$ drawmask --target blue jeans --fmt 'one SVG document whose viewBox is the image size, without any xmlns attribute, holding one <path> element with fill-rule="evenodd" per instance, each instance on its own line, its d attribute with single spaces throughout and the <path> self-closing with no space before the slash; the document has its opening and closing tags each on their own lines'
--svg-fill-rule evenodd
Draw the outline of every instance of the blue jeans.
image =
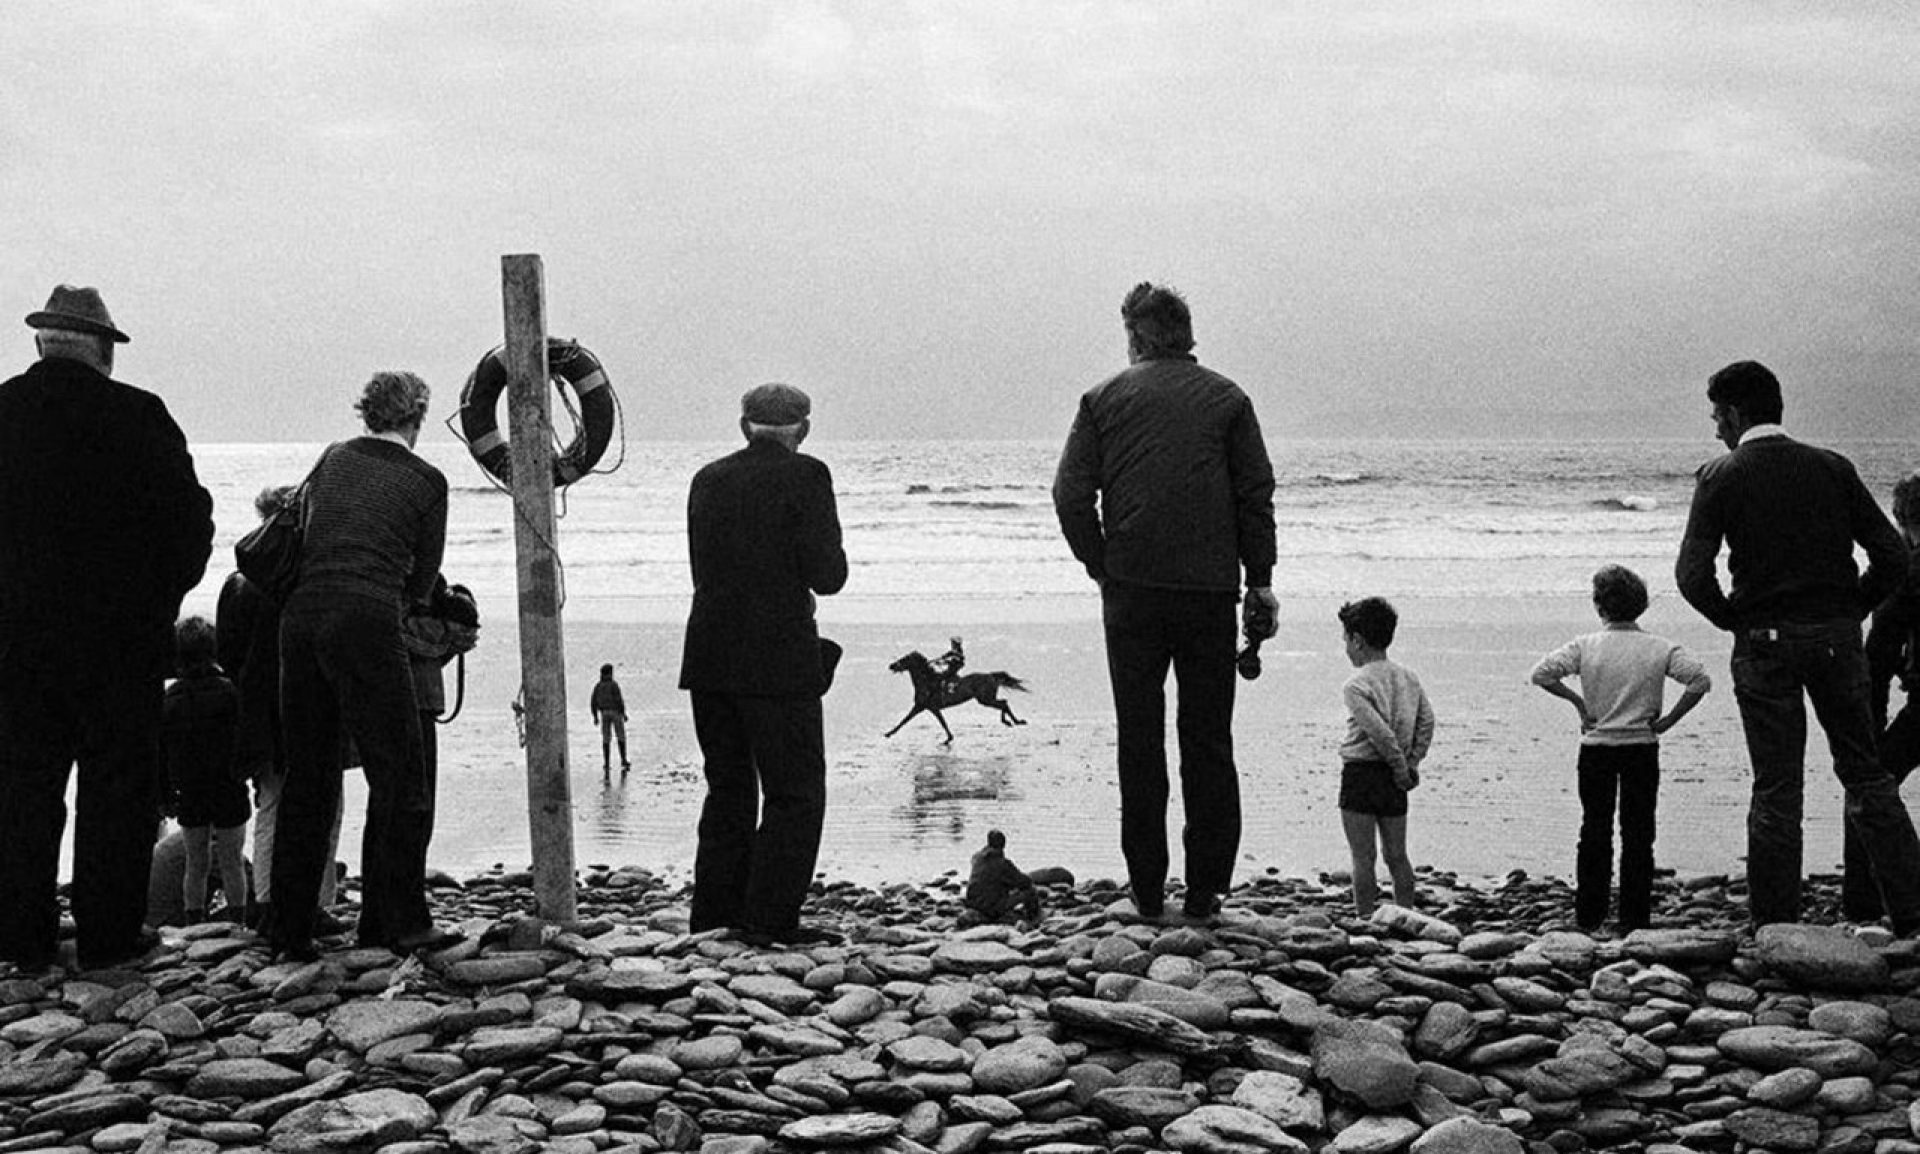
<svg viewBox="0 0 1920 1154">
<path fill-rule="evenodd" d="M 1241 832 L 1241 808 L 1231 731 L 1235 692 L 1236 597 L 1230 593 L 1187 592 L 1133 587 L 1110 581 L 1103 586 L 1103 613 L 1108 663 L 1117 723 L 1117 754 L 1121 804 L 1121 842 L 1136 903 L 1148 915 L 1160 911 L 1169 863 L 1165 821 L 1169 792 L 1165 734 L 1165 682 L 1170 665 L 1178 685 L 1177 721 L 1181 790 L 1186 819 L 1183 833 L 1189 905 L 1199 906 L 1192 895 L 1219 895 L 1229 890 Z"/>
<path fill-rule="evenodd" d="M 1920 928 L 1920 844 L 1895 782 L 1878 761 L 1867 664 L 1858 625 L 1852 621 L 1737 630 L 1732 659 L 1732 675 L 1754 774 L 1748 825 L 1748 868 L 1750 913 L 1755 926 L 1799 920 L 1802 875 L 1802 827 L 1807 701 L 1826 733 L 1836 773 L 1845 790 L 1845 822 L 1867 859 L 1895 932 L 1904 934 Z"/>
</svg>

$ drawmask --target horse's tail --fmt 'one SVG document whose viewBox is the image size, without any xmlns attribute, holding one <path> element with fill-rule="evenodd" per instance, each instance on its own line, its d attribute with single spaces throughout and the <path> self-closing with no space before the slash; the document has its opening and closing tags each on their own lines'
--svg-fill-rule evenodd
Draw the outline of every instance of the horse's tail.
<svg viewBox="0 0 1920 1154">
<path fill-rule="evenodd" d="M 1026 685 L 1020 678 L 1003 671 L 994 671 L 990 675 L 998 685 L 1018 691 L 1029 692 Z"/>
</svg>

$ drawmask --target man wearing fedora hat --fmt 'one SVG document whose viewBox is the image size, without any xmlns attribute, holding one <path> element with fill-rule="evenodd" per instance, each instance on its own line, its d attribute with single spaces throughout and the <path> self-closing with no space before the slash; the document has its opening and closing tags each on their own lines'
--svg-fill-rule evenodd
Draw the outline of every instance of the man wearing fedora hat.
<svg viewBox="0 0 1920 1154">
<path fill-rule="evenodd" d="M 744 394 L 740 424 L 747 446 L 698 470 L 689 490 L 688 525 L 694 596 L 686 631 L 680 686 L 689 693 L 708 786 L 698 830 L 691 929 L 734 928 L 749 944 L 820 942 L 832 935 L 799 925 L 799 911 L 816 862 L 825 808 L 825 758 L 821 701 L 838 648 L 818 637 L 814 596 L 837 593 L 849 576 L 830 472 L 825 463 L 797 451 L 810 429 L 810 399 L 791 385 L 766 383 Z"/>
<path fill-rule="evenodd" d="M 81 965 L 108 966 L 137 956 L 152 943 L 143 928 L 149 855 L 158 823 L 157 736 L 173 626 L 182 599 L 201 579 L 212 545 L 211 499 L 196 477 L 185 438 L 159 397 L 111 379 L 115 346 L 130 340 L 114 324 L 97 289 L 61 285 L 25 323 L 36 331 L 40 361 L 0 386 L 0 620 L 0 958 L 31 969 L 57 960 L 57 865 L 66 819 L 64 799 L 69 772 L 78 762 L 71 904 Z"/>
</svg>

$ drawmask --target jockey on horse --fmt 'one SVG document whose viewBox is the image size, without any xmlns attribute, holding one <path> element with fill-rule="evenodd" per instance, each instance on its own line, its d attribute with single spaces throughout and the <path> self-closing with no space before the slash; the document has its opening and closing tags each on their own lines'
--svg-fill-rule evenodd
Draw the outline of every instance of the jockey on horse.
<svg viewBox="0 0 1920 1154">
<path fill-rule="evenodd" d="M 960 671 L 965 665 L 965 656 L 961 636 L 952 636 L 948 651 L 931 662 L 934 669 L 940 675 L 942 692 L 950 694 L 956 691 Z"/>
</svg>

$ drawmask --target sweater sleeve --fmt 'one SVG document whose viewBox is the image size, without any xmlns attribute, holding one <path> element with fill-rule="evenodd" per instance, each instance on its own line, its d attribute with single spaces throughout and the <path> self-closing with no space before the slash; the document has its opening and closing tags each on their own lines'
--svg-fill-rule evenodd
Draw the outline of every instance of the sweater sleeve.
<svg viewBox="0 0 1920 1154">
<path fill-rule="evenodd" d="M 1724 530 L 1713 508 L 1712 474 L 1704 467 L 1697 476 L 1696 486 L 1676 564 L 1676 584 L 1684 599 L 1716 627 L 1726 630 L 1734 628 L 1731 606 L 1718 577 L 1716 561 L 1724 539 Z"/>
<path fill-rule="evenodd" d="M 1575 640 L 1566 644 L 1543 657 L 1532 670 L 1530 680 L 1534 685 L 1545 687 L 1553 685 L 1579 673 L 1581 667 L 1579 642 Z"/>
<path fill-rule="evenodd" d="M 1347 708 L 1356 725 L 1367 738 L 1380 758 L 1397 771 L 1407 767 L 1407 752 L 1403 750 L 1393 729 L 1364 683 L 1357 678 L 1348 681 L 1343 690 L 1343 694 Z"/>
<path fill-rule="evenodd" d="M 1240 411 L 1231 427 L 1228 461 L 1235 506 L 1238 553 L 1244 567 L 1248 587 L 1270 587 L 1277 554 L 1273 504 L 1274 474 L 1260 426 L 1251 401 L 1243 399 Z"/>
<path fill-rule="evenodd" d="M 1412 742 L 1408 752 L 1408 760 L 1415 765 L 1423 761 L 1430 748 L 1436 723 L 1429 699 L 1423 688 L 1416 684 L 1417 704 L 1416 718 Z"/>
<path fill-rule="evenodd" d="M 1057 518 L 1069 548 L 1091 578 L 1099 582 L 1105 578 L 1105 542 L 1097 507 L 1101 454 L 1100 438 L 1086 401 L 1083 397 L 1056 471 L 1052 492 Z"/>
<path fill-rule="evenodd" d="M 1704 694 L 1711 690 L 1712 682 L 1703 664 L 1681 645 L 1675 645 L 1670 649 L 1667 667 L 1667 676 L 1684 687 L 1686 691 Z"/>
</svg>

